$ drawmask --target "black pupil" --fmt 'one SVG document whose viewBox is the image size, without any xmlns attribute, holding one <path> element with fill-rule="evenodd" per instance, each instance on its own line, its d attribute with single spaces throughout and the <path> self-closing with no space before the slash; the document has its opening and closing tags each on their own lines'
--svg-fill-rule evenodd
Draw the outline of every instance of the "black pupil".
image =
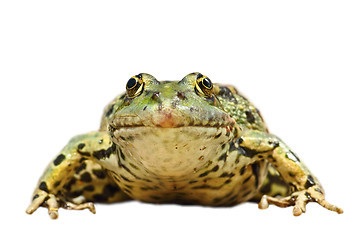
<svg viewBox="0 0 360 240">
<path fill-rule="evenodd" d="M 211 88 L 212 86 L 212 84 L 209 78 L 204 78 L 202 82 L 205 87 L 207 88 Z"/>
<path fill-rule="evenodd" d="M 129 80 L 127 84 L 127 88 L 129 89 L 133 88 L 136 84 L 137 81 L 133 78 L 129 79 Z"/>
</svg>

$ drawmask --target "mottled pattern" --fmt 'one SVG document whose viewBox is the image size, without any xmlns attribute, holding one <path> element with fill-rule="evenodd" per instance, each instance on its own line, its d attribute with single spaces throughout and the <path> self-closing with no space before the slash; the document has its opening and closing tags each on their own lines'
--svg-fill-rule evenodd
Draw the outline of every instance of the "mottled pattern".
<svg viewBox="0 0 360 240">
<path fill-rule="evenodd" d="M 231 206 L 248 200 L 259 201 L 259 208 L 266 208 L 270 203 L 281 207 L 294 206 L 294 215 L 300 215 L 308 202 L 315 201 L 326 208 L 341 213 L 341 209 L 325 201 L 323 189 L 316 178 L 290 148 L 277 137 L 269 133 L 260 113 L 253 105 L 232 86 L 213 84 L 209 78 L 199 73 L 191 73 L 179 81 L 157 81 L 153 76 L 146 74 L 139 74 L 129 79 L 126 85 L 126 92 L 116 97 L 105 109 L 99 130 L 74 137 L 50 163 L 40 179 L 27 213 L 32 213 L 40 206 L 47 207 L 51 218 L 57 218 L 59 206 L 70 209 L 82 209 L 86 208 L 95 213 L 93 202 L 117 202 L 133 199 L 147 202 L 160 203 L 197 204 L 211 206 Z"/>
</svg>

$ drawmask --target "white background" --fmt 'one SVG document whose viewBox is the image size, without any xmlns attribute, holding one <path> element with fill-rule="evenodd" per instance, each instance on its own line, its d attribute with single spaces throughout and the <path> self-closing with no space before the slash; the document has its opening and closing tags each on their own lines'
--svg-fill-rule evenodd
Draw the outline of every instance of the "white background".
<svg viewBox="0 0 360 240">
<path fill-rule="evenodd" d="M 29 239 L 141 239 L 201 239 L 280 238 L 301 239 L 358 237 L 359 191 L 359 92 L 360 68 L 359 5 L 356 1 L 123 1 L 0 1 L 0 39 L 1 173 L 0 214 L 2 239 L 15 239 L 23 236 Z M 187 74 L 196 71 L 202 72 L 215 82 L 234 84 L 259 107 L 271 131 L 288 143 L 325 186 L 328 201 L 342 207 L 346 213 L 341 215 L 328 211 L 313 203 L 309 204 L 305 215 L 293 217 L 291 208 L 281 209 L 272 206 L 267 210 L 258 210 L 256 204 L 247 203 L 231 208 L 212 208 L 146 204 L 135 202 L 107 205 L 96 204 L 98 214 L 94 215 L 87 211 L 60 211 L 59 220 L 51 221 L 43 207 L 29 217 L 25 212 L 37 181 L 45 167 L 72 136 L 98 128 L 103 108 L 116 94 L 124 91 L 127 80 L 132 76 L 141 72 L 151 73 L 159 80 L 179 80 Z"/>
</svg>

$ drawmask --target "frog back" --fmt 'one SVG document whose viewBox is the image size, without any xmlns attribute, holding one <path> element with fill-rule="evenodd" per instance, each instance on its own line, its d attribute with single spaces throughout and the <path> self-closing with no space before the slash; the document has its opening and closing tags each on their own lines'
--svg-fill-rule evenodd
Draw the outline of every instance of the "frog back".
<svg viewBox="0 0 360 240">
<path fill-rule="evenodd" d="M 268 132 L 267 126 L 262 117 L 259 111 L 251 102 L 234 87 L 230 85 L 214 84 L 214 93 L 221 103 L 223 110 L 229 114 L 237 123 L 242 131 L 249 129 L 263 131 Z"/>
</svg>

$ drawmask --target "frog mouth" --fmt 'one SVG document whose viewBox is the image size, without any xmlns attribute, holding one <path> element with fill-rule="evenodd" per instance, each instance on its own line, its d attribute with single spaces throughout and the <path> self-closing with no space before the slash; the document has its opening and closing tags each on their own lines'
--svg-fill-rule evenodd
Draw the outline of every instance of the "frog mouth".
<svg viewBox="0 0 360 240">
<path fill-rule="evenodd" d="M 226 128 L 233 129 L 236 124 L 235 120 L 225 113 L 206 116 L 200 116 L 202 117 L 201 121 L 199 118 L 188 116 L 180 116 L 175 114 L 170 111 L 163 111 L 162 114 L 149 115 L 144 119 L 137 115 L 133 114 L 127 114 L 119 115 L 114 118 L 110 121 L 110 126 L 114 129 L 126 128 L 143 127 L 175 128 L 186 127 L 203 127 Z"/>
</svg>

